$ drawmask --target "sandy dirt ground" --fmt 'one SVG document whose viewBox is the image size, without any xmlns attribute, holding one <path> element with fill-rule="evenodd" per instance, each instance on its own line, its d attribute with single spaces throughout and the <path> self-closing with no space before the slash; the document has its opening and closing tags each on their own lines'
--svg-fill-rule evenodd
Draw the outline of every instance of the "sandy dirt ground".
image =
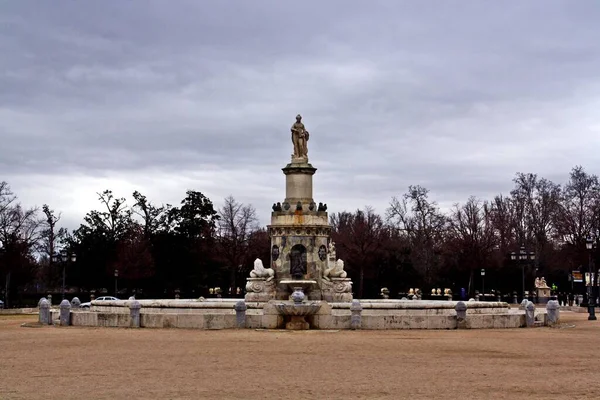
<svg viewBox="0 0 600 400">
<path fill-rule="evenodd" d="M 312 399 L 591 399 L 600 397 L 600 321 L 586 321 L 587 314 L 563 312 L 561 327 L 505 330 L 433 331 L 307 331 L 301 332 L 257 330 L 219 331 L 58 327 L 29 328 L 20 326 L 25 322 L 37 320 L 35 316 L 0 316 L 0 399 L 283 399 L 287 398 Z"/>
</svg>

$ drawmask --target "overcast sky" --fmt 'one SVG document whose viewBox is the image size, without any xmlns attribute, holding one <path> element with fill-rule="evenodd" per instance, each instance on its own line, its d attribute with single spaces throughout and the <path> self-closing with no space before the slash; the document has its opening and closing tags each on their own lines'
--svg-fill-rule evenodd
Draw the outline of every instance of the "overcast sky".
<svg viewBox="0 0 600 400">
<path fill-rule="evenodd" d="M 299 112 L 310 134 L 309 160 L 318 170 L 314 178 L 314 201 L 327 203 L 331 212 L 372 206 L 383 214 L 392 196 L 405 193 L 409 184 L 418 184 L 430 188 L 432 198 L 445 208 L 472 195 L 485 198 L 510 191 L 515 172 L 533 172 L 562 184 L 573 166 L 580 164 L 589 172 L 600 173 L 600 1 L 560 1 L 329 1 L 195 0 L 160 1 L 1 1 L 0 5 L 0 181 L 7 181 L 25 206 L 48 204 L 63 214 L 62 224 L 75 229 L 86 212 L 99 206 L 96 193 L 108 189 L 131 200 L 131 192 L 139 190 L 155 203 L 178 204 L 188 188 L 201 191 L 219 207 L 227 194 L 255 206 L 263 224 L 269 223 L 271 203 L 284 200 L 286 180 L 280 169 L 289 162 L 292 149 L 289 128 Z"/>
</svg>

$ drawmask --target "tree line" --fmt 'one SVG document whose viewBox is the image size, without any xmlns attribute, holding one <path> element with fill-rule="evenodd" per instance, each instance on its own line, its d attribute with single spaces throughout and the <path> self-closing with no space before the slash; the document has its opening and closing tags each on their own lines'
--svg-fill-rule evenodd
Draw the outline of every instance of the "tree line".
<svg viewBox="0 0 600 400">
<path fill-rule="evenodd" d="M 409 186 L 406 193 L 392 198 L 383 216 L 368 206 L 360 210 L 336 212 L 330 216 L 338 257 L 343 259 L 349 275 L 353 280 L 355 297 L 377 297 L 381 287 L 387 287 L 393 296 L 415 286 L 425 291 L 439 287 L 457 291 L 463 288 L 470 294 L 481 287 L 479 269 L 486 269 L 487 287 L 506 293 L 521 289 L 521 274 L 526 273 L 526 290 L 530 289 L 536 273 L 565 291 L 570 291 L 569 272 L 589 265 L 585 239 L 591 234 L 597 244 L 600 227 L 600 186 L 598 177 L 577 166 L 571 170 L 568 181 L 561 185 L 531 173 L 517 173 L 513 180 L 514 186 L 510 193 L 485 200 L 473 196 L 445 211 L 430 197 L 429 190 L 421 186 Z M 24 293 L 59 292 L 65 270 L 67 291 L 78 293 L 104 289 L 109 293 L 117 277 L 121 295 L 137 294 L 143 297 L 172 297 L 176 291 L 187 297 L 207 295 L 213 287 L 221 287 L 224 296 L 244 295 L 240 291 L 255 259 L 269 260 L 270 241 L 266 229 L 259 225 L 256 210 L 252 205 L 239 203 L 232 195 L 224 199 L 222 207 L 217 209 L 209 198 L 198 191 L 189 190 L 178 206 L 154 204 L 138 191 L 134 192 L 132 206 L 109 190 L 98 194 L 99 207 L 86 214 L 79 228 L 72 231 L 60 227 L 61 214 L 48 206 L 25 208 L 6 182 L 0 182 L 0 272 L 4 280 L 2 291 L 6 303 Z M 522 246 L 537 256 L 524 267 L 511 260 L 510 254 Z M 59 249 L 77 256 L 74 263 L 52 257 Z"/>
</svg>

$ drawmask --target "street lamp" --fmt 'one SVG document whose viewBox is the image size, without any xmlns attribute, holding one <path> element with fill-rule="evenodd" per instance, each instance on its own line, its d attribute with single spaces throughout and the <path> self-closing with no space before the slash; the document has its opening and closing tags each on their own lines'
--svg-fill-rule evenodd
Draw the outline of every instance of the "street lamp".
<svg viewBox="0 0 600 400">
<path fill-rule="evenodd" d="M 588 258 L 588 273 L 589 278 L 586 283 L 587 289 L 588 320 L 596 320 L 595 311 L 595 296 L 594 292 L 595 278 L 592 265 L 592 253 L 594 249 L 594 240 L 589 235 L 586 239 L 586 248 L 588 251 L 589 260 Z"/>
<path fill-rule="evenodd" d="M 522 288 L 523 300 L 525 297 L 525 265 L 528 260 L 533 261 L 535 260 L 535 252 L 531 251 L 529 252 L 526 250 L 524 245 L 521 245 L 520 249 L 518 253 L 514 252 L 515 251 L 511 252 L 511 260 L 514 261 L 518 260 L 521 265 L 522 269 Z"/>
<path fill-rule="evenodd" d="M 114 273 L 115 283 L 115 297 L 118 297 L 118 289 L 117 285 L 118 279 L 119 274 L 118 269 L 115 269 Z"/>
<path fill-rule="evenodd" d="M 481 270 L 482 284 L 482 291 L 483 301 L 485 301 L 485 288 L 484 284 L 485 274 L 485 269 L 482 268 Z"/>
<path fill-rule="evenodd" d="M 66 249 L 62 249 L 58 255 L 58 253 L 52 254 L 52 261 L 56 263 L 60 260 L 62 263 L 62 299 L 65 299 L 66 277 L 66 267 L 69 261 L 72 263 L 76 262 L 76 254 L 74 253 L 69 254 Z"/>
</svg>

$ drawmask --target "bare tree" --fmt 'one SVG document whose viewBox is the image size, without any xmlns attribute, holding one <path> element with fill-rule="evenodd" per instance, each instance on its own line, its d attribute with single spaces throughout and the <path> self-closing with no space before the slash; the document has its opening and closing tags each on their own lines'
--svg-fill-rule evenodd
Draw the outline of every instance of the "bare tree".
<svg viewBox="0 0 600 400">
<path fill-rule="evenodd" d="M 345 212 L 337 213 L 331 216 L 330 220 L 333 230 L 332 236 L 336 242 L 336 246 L 338 253 L 344 255 L 350 271 L 353 270 L 358 272 L 358 297 L 362 298 L 364 292 L 365 270 L 372 268 L 379 251 L 382 249 L 388 236 L 388 231 L 381 217 L 376 213 L 372 207 L 367 206 L 362 210 L 358 210 L 353 213 Z"/>
<path fill-rule="evenodd" d="M 252 235 L 258 228 L 258 221 L 255 208 L 249 204 L 244 204 L 237 202 L 231 195 L 225 198 L 223 207 L 218 211 L 219 215 L 217 235 L 218 235 L 220 255 L 224 260 L 230 276 L 230 287 L 233 293 L 237 286 L 236 282 L 237 272 L 243 270 L 249 251 L 249 245 Z"/>
<path fill-rule="evenodd" d="M 416 270 L 422 274 L 426 284 L 431 284 L 433 279 L 433 272 L 440 264 L 439 255 L 447 224 L 447 217 L 440 212 L 437 203 L 429 200 L 428 189 L 418 186 L 409 186 L 408 192 L 400 199 L 393 197 L 387 210 L 386 219 L 399 234 L 404 234 L 409 240 L 411 247 L 411 260 Z"/>
<path fill-rule="evenodd" d="M 461 264 L 467 264 L 469 271 L 469 278 L 468 291 L 470 294 L 473 283 L 475 270 L 479 267 L 485 265 L 492 256 L 497 244 L 492 218 L 491 208 L 489 204 L 472 196 L 462 205 L 456 204 L 451 213 L 449 228 L 449 241 L 451 244 L 453 254 L 459 258 Z"/>
<path fill-rule="evenodd" d="M 5 294 L 6 304 L 10 300 L 11 276 L 16 273 L 23 274 L 25 268 L 34 264 L 33 261 L 32 253 L 40 238 L 40 229 L 41 221 L 37 216 L 37 208 L 24 209 L 20 204 L 16 202 L 16 198 L 5 181 L 0 184 L 0 269 L 5 277 Z"/>
<path fill-rule="evenodd" d="M 556 214 L 557 236 L 569 248 L 572 256 L 578 258 L 580 263 L 585 262 L 585 243 L 587 236 L 597 228 L 597 224 L 598 206 L 600 202 L 600 187 L 598 177 L 595 175 L 586 173 L 582 166 L 577 166 L 572 169 L 569 180 L 565 186 L 562 194 L 558 211 Z"/>
<path fill-rule="evenodd" d="M 41 236 L 38 248 L 39 253 L 42 255 L 42 259 L 41 263 L 45 265 L 46 269 L 45 274 L 42 270 L 43 280 L 47 285 L 53 282 L 55 274 L 52 255 L 57 252 L 57 245 L 60 241 L 65 239 L 67 235 L 66 229 L 62 228 L 57 229 L 57 224 L 61 218 L 61 214 L 56 215 L 54 210 L 50 209 L 51 208 L 46 203 L 42 207 L 44 218 L 41 224 Z"/>
</svg>

